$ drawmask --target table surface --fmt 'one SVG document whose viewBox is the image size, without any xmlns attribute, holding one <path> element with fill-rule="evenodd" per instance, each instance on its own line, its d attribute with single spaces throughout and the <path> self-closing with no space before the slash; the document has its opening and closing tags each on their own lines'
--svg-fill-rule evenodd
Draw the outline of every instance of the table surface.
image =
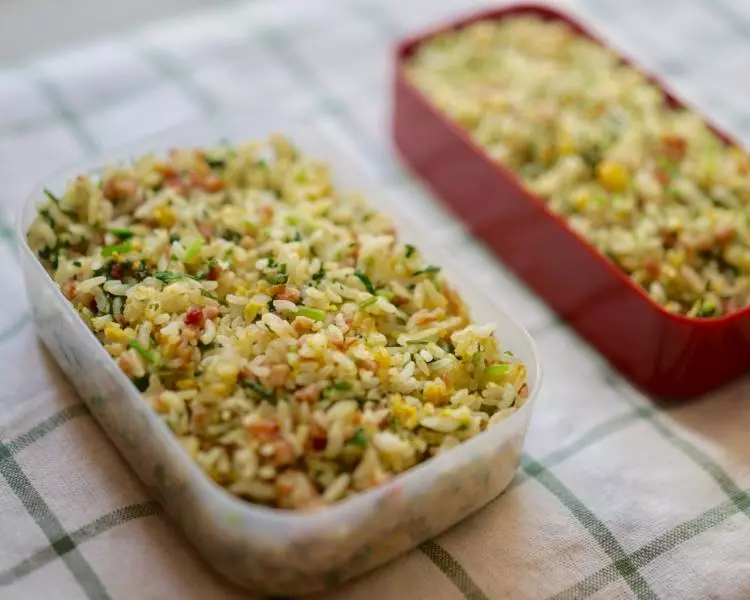
<svg viewBox="0 0 750 600">
<path fill-rule="evenodd" d="M 163 23 L 0 70 L 0 380 L 0 598 L 249 598 L 214 576 L 185 544 L 104 436 L 38 341 L 24 294 L 11 223 L 24 197 L 40 178 L 63 164 L 203 115 L 268 106 L 303 114 L 332 130 L 426 229 L 450 246 L 458 265 L 534 334 L 545 365 L 545 379 L 520 470 L 507 492 L 468 520 L 388 565 L 320 598 L 599 598 L 740 599 L 750 597 L 750 408 L 750 380 L 745 378 L 692 403 L 663 408 L 632 388 L 521 284 L 425 192 L 402 172 L 388 141 L 390 50 L 394 39 L 448 15 L 492 2 L 412 0 L 280 0 L 223 7 L 196 18 Z M 631 0 L 575 0 L 565 4 L 647 67 L 665 76 L 681 94 L 742 140 L 750 138 L 748 59 L 750 55 L 750 6 L 738 0 Z"/>
</svg>

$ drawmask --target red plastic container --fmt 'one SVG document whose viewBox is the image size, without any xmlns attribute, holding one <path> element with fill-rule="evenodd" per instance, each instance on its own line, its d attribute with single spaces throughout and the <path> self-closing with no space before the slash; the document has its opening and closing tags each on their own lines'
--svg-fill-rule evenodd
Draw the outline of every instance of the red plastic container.
<svg viewBox="0 0 750 600">
<path fill-rule="evenodd" d="M 401 42 L 396 51 L 394 133 L 396 147 L 410 167 L 496 255 L 628 378 L 645 391 L 663 398 L 683 399 L 703 394 L 744 373 L 750 364 L 750 308 L 722 317 L 697 319 L 669 313 L 651 300 L 643 289 L 566 225 L 565 221 L 548 210 L 544 201 L 527 191 L 515 174 L 490 159 L 462 128 L 434 106 L 426 96 L 407 80 L 403 65 L 419 44 L 436 35 L 478 21 L 532 13 L 545 19 L 564 21 L 580 34 L 608 46 L 569 16 L 546 6 L 521 4 L 481 12 Z M 665 93 L 666 101 L 675 106 L 686 105 L 657 80 L 650 77 Z M 725 142 L 736 144 L 728 135 L 711 127 Z"/>
</svg>

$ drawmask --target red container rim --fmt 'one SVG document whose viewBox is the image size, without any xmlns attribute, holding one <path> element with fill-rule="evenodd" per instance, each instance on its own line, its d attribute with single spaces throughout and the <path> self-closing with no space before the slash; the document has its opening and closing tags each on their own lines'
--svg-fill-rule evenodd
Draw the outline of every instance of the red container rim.
<svg viewBox="0 0 750 600">
<path fill-rule="evenodd" d="M 661 89 L 668 102 L 679 107 L 693 110 L 704 122 L 726 145 L 742 147 L 734 138 L 720 129 L 701 112 L 679 97 L 662 81 L 642 68 L 624 52 L 604 42 L 577 19 L 556 8 L 540 3 L 511 3 L 470 13 L 410 36 L 398 42 L 395 48 L 396 78 L 399 84 L 408 88 L 432 114 L 442 121 L 444 125 L 466 145 L 472 149 L 481 161 L 502 173 L 515 189 L 529 198 L 562 228 L 576 238 L 594 258 L 623 283 L 646 300 L 652 307 L 674 321 L 688 324 L 692 327 L 712 327 L 750 315 L 750 306 L 716 317 L 692 317 L 670 312 L 656 302 L 647 294 L 645 289 L 636 283 L 587 240 L 570 228 L 564 219 L 549 209 L 545 201 L 525 188 L 517 176 L 503 164 L 492 160 L 485 150 L 474 141 L 466 130 L 436 107 L 429 98 L 406 77 L 403 67 L 404 61 L 410 57 L 420 45 L 432 38 L 444 33 L 456 30 L 482 20 L 496 20 L 515 14 L 533 13 L 551 19 L 565 22 L 579 33 L 604 47 L 615 50 L 623 63 L 635 68 Z"/>
</svg>

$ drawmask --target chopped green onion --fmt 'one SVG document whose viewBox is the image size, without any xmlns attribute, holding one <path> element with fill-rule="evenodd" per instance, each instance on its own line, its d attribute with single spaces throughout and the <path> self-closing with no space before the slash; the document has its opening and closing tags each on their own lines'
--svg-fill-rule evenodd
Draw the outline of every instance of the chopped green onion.
<svg viewBox="0 0 750 600">
<path fill-rule="evenodd" d="M 81 261 L 79 260 L 76 260 L 72 262 L 75 267 L 81 267 L 82 265 Z"/>
<path fill-rule="evenodd" d="M 313 273 L 312 279 L 317 282 L 320 282 L 325 276 L 325 270 L 321 263 L 321 265 L 318 271 L 314 274 Z M 748 218 L 750 219 L 750 215 Z"/>
<path fill-rule="evenodd" d="M 196 277 L 189 274 L 172 272 L 166 271 L 153 273 L 153 276 L 166 284 L 170 284 L 179 279 L 184 278 L 195 280 L 199 280 Z"/>
<path fill-rule="evenodd" d="M 411 257 L 416 251 L 417 250 L 415 246 L 410 244 L 406 244 L 405 247 L 405 256 L 407 259 Z"/>
<path fill-rule="evenodd" d="M 200 251 L 204 244 L 204 241 L 199 239 L 192 242 L 188 247 L 185 252 L 184 257 L 184 262 L 192 262 L 198 255 Z"/>
<path fill-rule="evenodd" d="M 156 355 L 141 344 L 141 342 L 136 339 L 130 339 L 127 346 L 133 349 L 144 358 L 147 362 L 152 363 L 156 363 Z"/>
<path fill-rule="evenodd" d="M 285 218 L 286 223 L 290 225 L 295 227 L 299 226 L 300 222 L 300 220 L 298 216 L 294 215 L 287 215 Z"/>
<path fill-rule="evenodd" d="M 421 270 L 417 271 L 412 276 L 416 276 L 424 274 L 435 274 L 439 272 L 440 272 L 441 268 L 437 266 L 430 265 Z"/>
<path fill-rule="evenodd" d="M 353 273 L 363 284 L 369 293 L 375 294 L 375 289 L 370 279 L 366 274 L 358 270 Z"/>
<path fill-rule="evenodd" d="M 491 377 L 489 378 L 500 376 L 506 374 L 510 369 L 510 365 L 503 363 L 490 365 L 486 368 L 484 373 L 486 377 Z"/>
<path fill-rule="evenodd" d="M 326 313 L 324 310 L 303 306 L 299 308 L 297 315 L 305 317 L 318 321 L 322 321 L 326 318 Z"/>
<path fill-rule="evenodd" d="M 709 302 L 702 304 L 700 308 L 697 313 L 698 316 L 706 317 L 713 316 L 717 309 L 716 305 L 712 302 Z"/>
<path fill-rule="evenodd" d="M 125 228 L 113 228 L 108 231 L 124 240 L 131 238 L 134 234 L 132 230 Z"/>
<path fill-rule="evenodd" d="M 393 299 L 396 295 L 392 292 L 387 290 L 379 290 L 376 292 L 376 296 L 379 296 L 384 298 L 389 301 Z"/>
<path fill-rule="evenodd" d="M 257 393 L 264 398 L 269 399 L 274 397 L 273 391 L 269 390 L 258 383 L 253 381 L 246 380 L 242 383 Z"/>
<path fill-rule="evenodd" d="M 508 350 L 507 350 L 503 352 L 505 353 L 504 354 L 509 356 L 512 357 L 514 356 L 514 353 L 512 351 Z"/>
<path fill-rule="evenodd" d="M 339 390 L 346 391 L 351 389 L 353 384 L 349 381 L 341 380 L 343 381 L 337 381 L 332 384 L 333 388 L 337 390 Z"/>
<path fill-rule="evenodd" d="M 365 431 L 361 426 L 351 440 L 353 444 L 354 444 L 361 448 L 365 448 L 367 444 L 367 439 Z"/>
<path fill-rule="evenodd" d="M 60 199 L 47 189 L 46 188 L 42 191 L 44 191 L 44 193 L 54 204 L 59 205 L 60 203 Z"/>
<path fill-rule="evenodd" d="M 468 430 L 469 426 L 469 424 L 467 423 L 461 423 L 458 427 L 458 431 L 464 431 Z"/>
<path fill-rule="evenodd" d="M 286 283 L 288 279 L 288 275 L 285 273 L 279 273 L 278 275 L 274 275 L 266 277 L 266 281 L 271 284 L 279 284 Z"/>
<path fill-rule="evenodd" d="M 101 253 L 102 257 L 107 257 L 111 256 L 116 253 L 118 254 L 122 254 L 132 250 L 132 244 L 129 240 L 118 244 L 102 248 Z"/>
<path fill-rule="evenodd" d="M 370 306 L 371 306 L 377 302 L 377 296 L 371 296 L 359 303 L 359 307 L 362 308 L 366 308 Z"/>
</svg>

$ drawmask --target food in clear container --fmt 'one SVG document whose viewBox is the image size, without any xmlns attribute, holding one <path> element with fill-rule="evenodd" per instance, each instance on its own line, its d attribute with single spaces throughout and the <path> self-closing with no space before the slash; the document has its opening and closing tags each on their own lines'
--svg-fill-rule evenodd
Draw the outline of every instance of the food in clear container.
<svg viewBox="0 0 750 600">
<path fill-rule="evenodd" d="M 673 106 L 661 89 L 637 69 L 624 63 L 615 52 L 580 34 L 562 20 L 546 20 L 532 13 L 495 20 L 482 20 L 439 34 L 420 43 L 406 65 L 408 77 L 433 103 L 462 126 L 489 155 L 519 176 L 527 189 L 545 200 L 550 210 L 564 217 L 572 228 L 646 290 L 651 299 L 671 312 L 692 317 L 713 317 L 730 313 L 750 305 L 750 156 L 739 148 L 723 141 L 694 111 Z"/>
<path fill-rule="evenodd" d="M 312 509 L 330 504 L 381 484 L 437 454 L 450 450 L 514 413 L 527 399 L 526 366 L 499 347 L 492 326 L 473 323 L 459 294 L 446 283 L 438 266 L 426 264 L 418 247 L 398 243 L 392 222 L 357 195 L 339 192 L 325 164 L 302 154 L 284 137 L 274 136 L 262 142 L 173 150 L 164 161 L 150 154 L 131 163 L 107 167 L 99 177 L 79 176 L 59 196 L 51 192 L 28 231 L 28 244 L 75 310 L 195 462 L 221 487 L 250 502 L 283 509 Z"/>
</svg>

